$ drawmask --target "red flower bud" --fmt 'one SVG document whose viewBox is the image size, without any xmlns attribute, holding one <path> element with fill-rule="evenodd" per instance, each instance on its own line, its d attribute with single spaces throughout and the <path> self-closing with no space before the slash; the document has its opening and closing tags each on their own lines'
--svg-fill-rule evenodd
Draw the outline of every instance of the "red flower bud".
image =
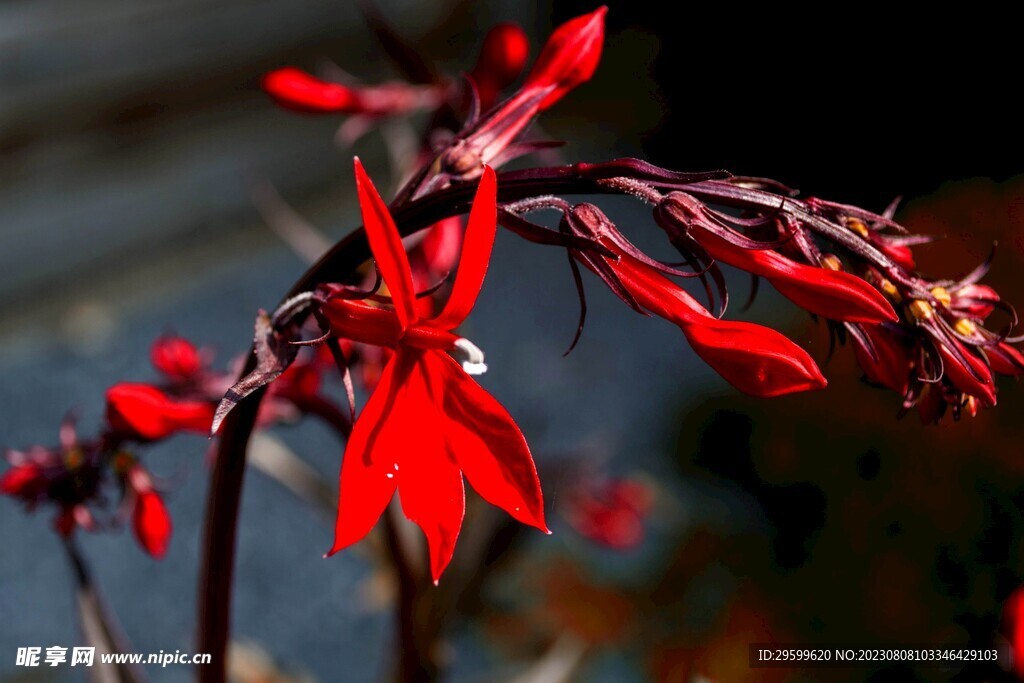
<svg viewBox="0 0 1024 683">
<path fill-rule="evenodd" d="M 145 384 L 121 383 L 107 390 L 107 418 L 111 428 L 125 436 L 147 440 L 157 440 L 165 438 L 179 431 L 187 431 L 205 434 L 209 432 L 213 418 L 215 406 L 211 403 L 196 401 L 177 401 L 169 397 L 157 388 Z"/>
<path fill-rule="evenodd" d="M 711 315 L 679 286 L 647 265 L 628 255 L 609 239 L 602 238 L 600 243 L 619 254 L 619 262 L 609 264 L 623 285 L 641 307 L 678 325 L 697 354 L 723 377 L 741 391 L 757 397 L 772 397 L 795 392 L 823 388 L 827 383 L 814 361 L 805 351 L 775 330 L 748 322 L 721 320 Z"/>
<path fill-rule="evenodd" d="M 489 109 L 496 100 L 498 93 L 513 83 L 521 74 L 529 54 L 529 41 L 524 31 L 516 23 L 504 22 L 491 28 L 484 40 L 477 62 L 470 75 L 476 85 L 482 110 Z"/>
<path fill-rule="evenodd" d="M 296 110 L 310 112 L 350 112 L 358 110 L 358 100 L 350 88 L 342 85 L 324 82 L 294 67 L 286 67 L 271 72 L 265 75 L 263 81 L 263 89 L 281 105 Z"/>
<path fill-rule="evenodd" d="M 145 551 L 155 558 L 160 559 L 166 554 L 173 528 L 172 521 L 160 495 L 152 490 L 138 492 L 133 512 L 133 529 L 137 539 Z"/>
<path fill-rule="evenodd" d="M 550 107 L 568 92 L 591 78 L 600 60 L 604 37 L 604 17 L 608 8 L 603 6 L 591 13 L 574 18 L 557 28 L 547 41 L 526 80 L 523 90 L 554 88 L 539 104 L 540 111 Z"/>
<path fill-rule="evenodd" d="M 151 362 L 155 368 L 172 379 L 185 380 L 195 375 L 204 366 L 200 353 L 193 344 L 184 338 L 173 336 L 164 336 L 159 338 L 153 343 L 150 353 Z"/>
</svg>

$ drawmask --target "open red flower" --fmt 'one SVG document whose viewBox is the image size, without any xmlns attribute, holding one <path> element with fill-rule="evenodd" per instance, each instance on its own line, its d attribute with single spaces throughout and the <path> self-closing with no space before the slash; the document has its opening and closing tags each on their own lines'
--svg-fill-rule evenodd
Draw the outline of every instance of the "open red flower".
<svg viewBox="0 0 1024 683">
<path fill-rule="evenodd" d="M 465 241 L 451 295 L 443 310 L 433 318 L 421 319 L 417 313 L 410 265 L 398 231 L 384 203 L 357 159 L 354 167 L 366 234 L 379 269 L 393 301 L 393 310 L 327 293 L 320 310 L 335 336 L 391 348 L 394 352 L 383 371 L 380 381 L 354 425 L 342 462 L 335 540 L 331 555 L 363 538 L 376 523 L 397 489 L 405 515 L 421 527 L 427 538 L 435 583 L 451 560 L 465 511 L 463 474 L 482 497 L 520 521 L 545 531 L 543 500 L 535 466 L 524 437 L 505 409 L 466 373 L 483 369 L 482 352 L 452 332 L 467 316 L 475 302 L 485 276 L 496 229 L 496 179 L 492 169 L 485 168 L 468 220 Z M 470 356 L 462 368 L 448 353 L 459 349 Z"/>
</svg>

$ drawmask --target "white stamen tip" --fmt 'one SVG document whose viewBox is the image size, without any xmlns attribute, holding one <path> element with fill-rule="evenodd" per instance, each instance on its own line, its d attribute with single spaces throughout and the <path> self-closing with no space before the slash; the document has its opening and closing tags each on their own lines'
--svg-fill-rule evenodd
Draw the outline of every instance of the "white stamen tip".
<svg viewBox="0 0 1024 683">
<path fill-rule="evenodd" d="M 465 338 L 460 338 L 455 341 L 454 347 L 464 354 L 465 358 L 462 362 L 462 367 L 467 374 L 474 375 L 479 375 L 485 373 L 488 368 L 484 361 L 484 354 L 481 349 Z"/>
</svg>

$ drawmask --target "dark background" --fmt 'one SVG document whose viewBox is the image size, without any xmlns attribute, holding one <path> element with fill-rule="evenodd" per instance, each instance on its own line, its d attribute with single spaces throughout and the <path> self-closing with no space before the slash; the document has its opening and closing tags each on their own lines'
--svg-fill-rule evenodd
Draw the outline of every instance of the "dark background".
<svg viewBox="0 0 1024 683">
<path fill-rule="evenodd" d="M 896 421 L 897 397 L 862 385 L 848 351 L 824 368 L 832 384 L 824 393 L 765 402 L 745 400 L 700 364 L 668 326 L 639 319 L 592 283 L 591 319 L 583 343 L 569 359 L 560 358 L 575 325 L 575 298 L 562 256 L 503 235 L 471 331 L 493 360 L 486 385 L 515 415 L 537 453 L 556 534 L 520 545 L 473 613 L 452 631 L 452 681 L 509 679 L 562 633 L 586 644 L 579 681 L 808 680 L 819 676 L 746 667 L 750 641 L 997 644 L 1002 604 L 1024 575 L 1020 385 L 1001 383 L 1000 406 L 964 423 L 924 428 L 914 416 Z M 252 183 L 266 179 L 332 239 L 355 224 L 349 153 L 330 145 L 338 121 L 297 116 L 274 108 L 257 89 L 262 72 L 290 62 L 310 69 L 327 57 L 372 82 L 394 76 L 348 3 L 160 0 L 67 2 L 7 2 L 0 11 L 0 351 L 0 446 L 53 442 L 64 410 L 78 407 L 86 432 L 97 423 L 103 389 L 117 380 L 149 380 L 147 344 L 168 327 L 217 348 L 220 364 L 246 346 L 254 310 L 272 304 L 306 266 L 269 233 L 250 203 Z M 897 194 L 907 197 L 901 219 L 914 230 L 948 238 L 918 251 L 923 269 L 941 277 L 967 272 L 997 239 L 1001 245 L 990 281 L 1009 301 L 1024 301 L 1024 188 L 1019 111 L 1010 105 L 1019 87 L 1008 16 L 974 14 L 893 16 L 885 8 L 831 7 L 829 17 L 779 6 L 683 5 L 670 15 L 648 2 L 610 2 L 607 49 L 594 81 L 565 99 L 543 122 L 544 133 L 569 140 L 567 159 L 596 160 L 629 153 L 678 170 L 721 169 L 776 178 L 807 193 L 880 210 Z M 330 529 L 274 483 L 254 474 L 247 483 L 241 534 L 236 633 L 291 671 L 308 671 L 319 680 L 374 681 L 389 661 L 390 595 L 368 552 L 355 551 L 321 562 Z M 166 562 L 145 559 L 125 533 L 84 537 L 82 544 L 139 652 L 190 648 L 198 537 L 206 480 L 203 440 L 185 437 L 147 455 L 152 469 L 182 481 L 169 500 L 177 532 Z M 67 570 L 44 514 L 30 516 L 0 500 L 0 680 L 14 675 L 15 647 L 75 643 Z M 542 4 L 381 2 L 400 30 L 452 73 L 469 67 L 484 28 L 498 20 L 519 20 L 538 46 L 551 27 L 594 6 L 577 2 Z M 589 470 L 644 482 L 656 498 L 641 545 L 627 553 L 603 549 L 572 531 L 562 502 Z M 764 292 L 750 317 L 778 326 L 824 361 L 824 334 L 771 292 Z M 332 482 L 337 473 L 338 449 L 327 434 L 302 428 L 279 435 Z M 951 671 L 838 671 L 833 680 L 949 680 Z M 643 246 L 663 248 L 644 211 L 616 207 Z M 356 151 L 382 170 L 380 140 L 371 135 Z M 188 680 L 189 671 L 150 670 L 153 680 Z M 999 673 L 963 673 L 962 681 Z"/>
</svg>

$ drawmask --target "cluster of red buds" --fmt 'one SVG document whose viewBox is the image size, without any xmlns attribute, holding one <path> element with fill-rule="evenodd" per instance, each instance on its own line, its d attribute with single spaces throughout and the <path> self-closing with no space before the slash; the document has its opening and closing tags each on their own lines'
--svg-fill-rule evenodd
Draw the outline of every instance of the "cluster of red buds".
<svg viewBox="0 0 1024 683">
<path fill-rule="evenodd" d="M 520 31 L 503 24 L 487 36 L 481 59 L 466 82 L 471 97 L 460 132 L 427 134 L 419 165 L 389 205 L 381 198 L 357 159 L 354 167 L 366 241 L 377 268 L 373 277 L 364 275 L 361 289 L 344 268 L 363 232 L 341 243 L 306 275 L 275 315 L 268 335 L 257 335 L 256 362 L 220 405 L 214 429 L 241 399 L 273 381 L 290 364 L 295 344 L 326 343 L 346 378 L 353 362 L 372 366 L 363 376 L 372 394 L 353 426 L 343 458 L 334 553 L 366 536 L 398 490 L 404 513 L 426 533 L 435 582 L 449 563 L 464 515 L 463 476 L 484 498 L 518 520 L 546 531 L 542 496 L 532 457 L 521 432 L 503 407 L 470 377 L 486 370 L 482 351 L 456 331 L 472 309 L 486 273 L 497 224 L 532 242 L 566 248 L 582 309 L 573 345 L 578 343 L 587 311 L 581 264 L 635 312 L 658 316 L 678 327 L 693 350 L 732 385 L 751 395 L 768 397 L 825 387 L 826 381 L 811 355 L 777 331 L 761 325 L 724 318 L 728 301 L 722 264 L 762 278 L 797 306 L 826 321 L 833 335 L 850 340 L 868 379 L 902 394 L 904 410 L 917 406 L 926 421 L 936 421 L 949 406 L 956 417 L 996 403 L 993 372 L 1012 375 L 1024 373 L 1024 359 L 1008 335 L 1017 318 L 992 290 L 978 283 L 985 266 L 958 282 L 927 280 L 915 271 L 911 246 L 928 240 L 912 236 L 893 220 L 894 207 L 881 214 L 814 198 L 800 199 L 795 191 L 772 180 L 734 176 L 725 172 L 679 173 L 632 158 L 494 173 L 505 162 L 558 144 L 523 138 L 535 118 L 593 75 L 601 58 L 605 7 L 556 28 L 520 86 L 503 100 L 498 95 L 522 70 L 527 47 Z M 295 109 L 374 116 L 404 114 L 416 108 L 455 111 L 464 99 L 452 94 L 450 81 L 358 88 L 323 82 L 289 68 L 269 74 L 264 84 L 276 101 Z M 653 222 L 682 256 L 681 264 L 668 265 L 638 250 L 595 203 L 570 203 L 566 195 L 627 195 L 651 206 Z M 1010 327 L 996 334 L 981 326 L 996 307 L 1010 312 Z M 685 290 L 678 280 L 699 280 L 709 299 L 706 307 Z M 540 210 L 561 214 L 557 231 L 527 218 Z M 446 272 L 454 265 L 461 241 L 461 252 L 446 302 L 439 308 Z M 442 242 L 448 255 L 422 259 L 425 244 Z M 401 238 L 426 230 L 427 237 L 408 250 Z M 470 213 L 463 241 L 442 231 L 460 232 L 459 216 Z M 309 319 L 318 327 L 313 342 L 302 341 Z M 581 504 L 578 520 L 595 518 L 593 505 Z"/>
<path fill-rule="evenodd" d="M 119 383 L 107 389 L 105 420 L 97 438 L 80 440 L 74 420 L 68 417 L 61 426 L 58 447 L 33 446 L 24 451 L 8 450 L 5 455 L 11 467 L 0 476 L 0 493 L 19 499 L 31 510 L 44 506 L 55 507 L 54 529 L 64 537 L 70 537 L 78 527 L 89 531 L 116 526 L 129 519 L 140 546 L 156 559 L 165 555 L 174 528 L 161 494 L 166 486 L 153 477 L 139 458 L 139 451 L 154 443 L 185 433 L 208 435 L 216 405 L 237 374 L 237 367 L 224 373 L 209 367 L 212 354 L 177 336 L 162 336 L 151 346 L 151 362 L 162 377 L 159 383 Z M 347 423 L 348 416 L 318 392 L 323 361 L 315 356 L 292 365 L 275 384 L 261 410 L 259 421 L 261 426 L 293 421 L 304 414 L 315 414 L 333 423 Z M 115 511 L 105 516 L 99 513 L 110 509 L 109 499 L 116 497 Z"/>
</svg>

